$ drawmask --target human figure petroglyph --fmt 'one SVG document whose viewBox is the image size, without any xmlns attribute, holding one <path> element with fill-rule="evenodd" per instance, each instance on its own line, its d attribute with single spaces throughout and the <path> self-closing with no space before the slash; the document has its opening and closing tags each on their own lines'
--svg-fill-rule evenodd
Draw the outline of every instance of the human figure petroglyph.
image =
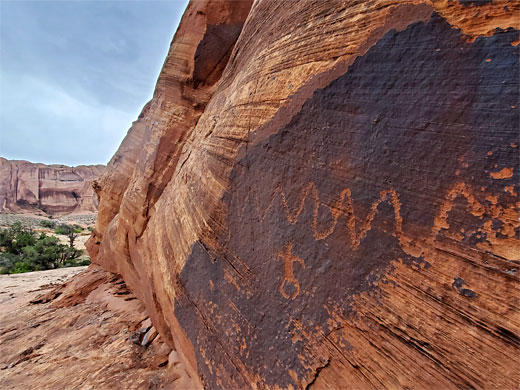
<svg viewBox="0 0 520 390">
<path fill-rule="evenodd" d="M 285 252 L 278 252 L 277 258 L 281 258 L 284 262 L 284 277 L 280 286 L 280 292 L 286 299 L 290 298 L 294 300 L 298 295 L 300 291 L 300 285 L 297 279 L 295 278 L 293 268 L 293 263 L 296 262 L 300 264 L 305 269 L 305 264 L 302 259 L 292 254 L 293 245 L 290 243 L 288 243 Z M 285 291 L 285 287 L 289 284 L 294 284 L 295 290 L 292 296 Z"/>
</svg>

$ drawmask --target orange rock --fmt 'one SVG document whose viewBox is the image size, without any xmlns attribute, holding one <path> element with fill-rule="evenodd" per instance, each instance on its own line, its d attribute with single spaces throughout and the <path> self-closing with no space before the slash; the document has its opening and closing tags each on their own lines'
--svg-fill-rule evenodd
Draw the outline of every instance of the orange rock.
<svg viewBox="0 0 520 390">
<path fill-rule="evenodd" d="M 120 275 L 145 305 L 152 323 L 186 367 L 206 388 L 514 388 L 518 382 L 520 318 L 517 296 L 520 222 L 517 201 L 519 169 L 497 179 L 488 173 L 496 166 L 518 167 L 518 159 L 510 145 L 518 140 L 519 117 L 509 107 L 518 101 L 518 83 L 510 76 L 520 65 L 517 41 L 520 27 L 520 4 L 508 1 L 407 1 L 339 2 L 262 0 L 256 3 L 231 1 L 198 1 L 190 3 L 172 43 L 151 102 L 147 104 L 99 181 L 100 208 L 96 229 L 88 244 L 93 261 Z"/>
<path fill-rule="evenodd" d="M 0 282 L 3 292 L 6 286 L 17 295 L 12 298 L 3 297 L 0 309 L 0 342 L 2 349 L 0 356 L 0 389 L 28 389 L 33 388 L 48 390 L 59 388 L 126 389 L 144 389 L 155 388 L 158 384 L 167 389 L 196 389 L 198 384 L 188 376 L 181 363 L 173 367 L 167 365 L 170 349 L 162 345 L 156 348 L 158 337 L 147 349 L 134 342 L 139 324 L 146 315 L 143 305 L 129 292 L 121 295 L 124 284 L 118 276 L 104 271 L 95 266 L 91 267 L 64 285 L 47 292 L 48 301 L 39 299 L 34 287 L 53 280 L 60 280 L 61 276 L 75 272 L 70 269 L 62 269 L 14 275 L 0 275 Z M 38 290 L 47 290 L 51 288 L 47 283 Z M 38 304 L 26 304 L 30 300 Z"/>
<path fill-rule="evenodd" d="M 60 215 L 72 213 L 97 212 L 98 200 L 92 187 L 92 183 L 105 171 L 105 166 L 97 165 L 70 167 L 62 165 L 50 165 L 30 163 L 26 161 L 8 160 L 0 157 L 0 212 L 17 212 L 30 210 L 43 211 L 51 215 Z"/>
<path fill-rule="evenodd" d="M 147 346 L 152 343 L 157 335 L 158 334 L 156 329 L 152 326 L 144 335 L 142 340 L 141 343 L 142 346 Z"/>
</svg>

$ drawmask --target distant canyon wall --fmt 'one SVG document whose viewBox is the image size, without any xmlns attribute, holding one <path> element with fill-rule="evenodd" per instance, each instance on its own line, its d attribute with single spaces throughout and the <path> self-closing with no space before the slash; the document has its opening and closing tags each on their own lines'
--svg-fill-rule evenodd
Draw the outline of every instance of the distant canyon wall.
<svg viewBox="0 0 520 390">
<path fill-rule="evenodd" d="M 15 212 L 42 211 L 51 215 L 61 215 L 73 213 L 96 212 L 98 205 L 98 199 L 92 186 L 92 182 L 105 172 L 106 167 L 102 165 L 84 165 L 73 167 L 62 165 L 48 165 L 18 160 L 9 160 L 0 157 L 0 213 Z"/>
</svg>

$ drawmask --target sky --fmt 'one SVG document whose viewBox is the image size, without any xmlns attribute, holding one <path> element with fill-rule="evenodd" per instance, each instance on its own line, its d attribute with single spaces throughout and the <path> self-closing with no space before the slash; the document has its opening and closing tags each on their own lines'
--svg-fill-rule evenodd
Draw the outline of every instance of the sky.
<svg viewBox="0 0 520 390">
<path fill-rule="evenodd" d="M 143 106 L 152 96 L 155 84 L 177 26 L 187 4 L 187 0 L 128 0 L 124 1 L 84 0 L 46 1 L 0 0 L 0 156 L 9 159 L 17 159 L 53 164 L 79 165 L 84 164 L 106 164 L 115 152 Z"/>
</svg>

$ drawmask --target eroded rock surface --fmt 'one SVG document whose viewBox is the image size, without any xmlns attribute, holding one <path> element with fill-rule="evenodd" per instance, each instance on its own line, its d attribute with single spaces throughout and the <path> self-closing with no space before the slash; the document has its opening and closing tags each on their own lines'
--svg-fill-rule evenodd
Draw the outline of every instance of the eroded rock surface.
<svg viewBox="0 0 520 390">
<path fill-rule="evenodd" d="M 144 304 L 156 330 L 206 388 L 515 388 L 519 382 L 520 330 L 519 283 L 520 251 L 518 135 L 520 98 L 519 93 L 520 3 L 502 0 L 476 2 L 460 1 L 292 1 L 262 0 L 254 3 L 235 1 L 197 1 L 190 3 L 175 36 L 151 102 L 145 107 L 99 182 L 100 211 L 95 232 L 88 245 L 94 262 L 120 275 Z"/>
<path fill-rule="evenodd" d="M 0 157 L 0 213 L 11 212 L 42 211 L 50 215 L 61 215 L 75 213 L 96 212 L 99 201 L 91 184 L 106 170 L 104 165 L 95 165 L 71 167 L 61 165 L 48 165 L 18 160 L 7 160 Z"/>
<path fill-rule="evenodd" d="M 73 269 L 62 269 L 24 274 L 0 276 L 0 347 L 2 351 L 0 358 L 0 388 L 5 389 L 111 389 L 196 389 L 196 384 L 187 374 L 182 362 L 172 356 L 176 353 L 157 336 L 145 345 L 140 345 L 145 333 L 152 329 L 143 306 L 127 288 L 124 282 L 118 276 L 93 266 L 64 284 L 63 282 L 78 271 Z"/>
</svg>

